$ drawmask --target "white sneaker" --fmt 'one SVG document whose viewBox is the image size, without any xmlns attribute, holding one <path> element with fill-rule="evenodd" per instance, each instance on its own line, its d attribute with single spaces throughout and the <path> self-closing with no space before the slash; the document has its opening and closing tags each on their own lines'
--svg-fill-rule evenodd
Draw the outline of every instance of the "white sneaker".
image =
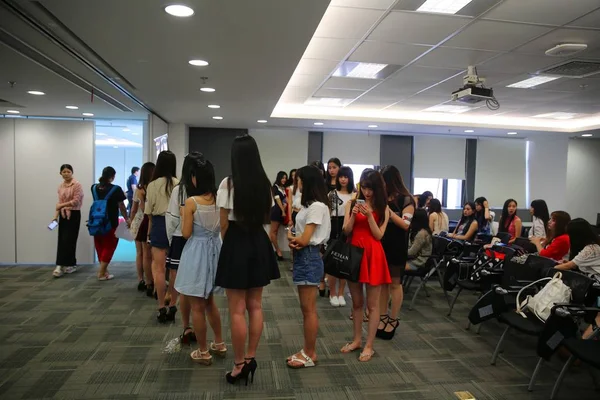
<svg viewBox="0 0 600 400">
<path fill-rule="evenodd" d="M 344 296 L 339 296 L 337 297 L 339 306 L 342 307 L 346 306 L 346 302 Z"/>
<path fill-rule="evenodd" d="M 69 266 L 64 268 L 64 273 L 69 274 L 76 272 L 77 270 L 76 266 Z"/>
<path fill-rule="evenodd" d="M 332 296 L 334 297 L 330 297 L 330 302 L 331 306 L 335 307 L 339 307 L 340 305 L 339 301 L 337 296 Z"/>
<path fill-rule="evenodd" d="M 57 278 L 61 277 L 63 274 L 63 270 L 61 266 L 56 266 L 56 267 L 53 272 L 53 276 Z"/>
</svg>

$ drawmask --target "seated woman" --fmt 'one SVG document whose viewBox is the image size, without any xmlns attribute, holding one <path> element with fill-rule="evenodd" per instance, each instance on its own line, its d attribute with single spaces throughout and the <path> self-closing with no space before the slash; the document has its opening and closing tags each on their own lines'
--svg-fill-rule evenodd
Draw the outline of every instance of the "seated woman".
<svg viewBox="0 0 600 400">
<path fill-rule="evenodd" d="M 408 259 L 405 269 L 408 270 L 416 270 L 424 266 L 431 255 L 432 251 L 432 233 L 429 224 L 427 213 L 424 209 L 416 209 L 410 225 L 409 236 L 410 246 L 408 250 Z"/>
<path fill-rule="evenodd" d="M 449 220 L 448 215 L 444 212 L 442 210 L 441 202 L 437 199 L 431 199 L 429 206 L 429 226 L 433 234 L 436 235 L 440 234 L 442 232 L 448 232 L 449 228 Z"/>
<path fill-rule="evenodd" d="M 495 214 L 494 212 L 490 210 L 488 202 L 485 197 L 480 197 L 475 200 L 475 207 L 476 215 L 475 217 L 478 223 L 478 233 L 489 235 L 493 234 L 492 233 L 492 224 L 494 220 Z"/>
<path fill-rule="evenodd" d="M 539 199 L 531 201 L 530 209 L 530 213 L 532 216 L 532 226 L 528 234 L 528 238 L 537 237 L 544 238 L 548 236 L 549 223 L 550 217 L 548 210 L 547 203 L 543 200 Z"/>
<path fill-rule="evenodd" d="M 463 208 L 463 215 L 456 228 L 454 233 L 448 235 L 449 238 L 460 240 L 469 241 L 473 240 L 477 233 L 478 229 L 478 223 L 475 217 L 475 204 L 472 202 L 467 202 Z"/>
<path fill-rule="evenodd" d="M 570 256 L 570 260 L 554 267 L 555 269 L 562 270 L 566 270 L 577 269 L 600 282 L 600 239 L 587 221 L 581 218 L 575 218 L 567 225 L 567 231 L 570 241 L 571 247 Z"/>
<path fill-rule="evenodd" d="M 569 253 L 570 245 L 569 235 L 567 235 L 567 226 L 571 220 L 570 216 L 567 212 L 561 211 L 556 211 L 551 214 L 548 224 L 548 237 L 544 238 L 537 236 L 530 237 L 530 241 L 535 245 L 540 256 L 550 258 L 559 261 L 563 260 Z"/>
<path fill-rule="evenodd" d="M 509 243 L 513 243 L 517 237 L 521 237 L 522 223 L 520 218 L 516 215 L 517 211 L 517 204 L 516 200 L 512 199 L 507 199 L 504 204 L 498 230 L 500 232 L 505 232 L 510 235 L 510 239 Z"/>
</svg>

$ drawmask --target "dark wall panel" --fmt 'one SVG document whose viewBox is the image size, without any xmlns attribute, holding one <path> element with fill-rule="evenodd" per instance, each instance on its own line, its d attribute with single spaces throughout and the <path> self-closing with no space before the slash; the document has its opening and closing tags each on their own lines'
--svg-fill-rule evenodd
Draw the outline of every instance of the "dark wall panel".
<svg viewBox="0 0 600 400">
<path fill-rule="evenodd" d="M 231 175 L 231 147 L 235 137 L 249 132 L 245 129 L 209 128 L 205 128 L 189 127 L 189 151 L 198 151 L 204 154 L 207 159 L 213 163 L 215 170 L 217 185 L 224 177 Z"/>
<path fill-rule="evenodd" d="M 322 161 L 323 153 L 323 132 L 309 131 L 308 141 L 307 164 L 317 160 Z"/>
<path fill-rule="evenodd" d="M 475 198 L 475 178 L 476 170 L 477 148 L 477 139 L 467 139 L 466 142 L 465 165 L 466 171 L 465 187 L 464 194 L 466 197 L 463 198 L 463 203 L 468 200 L 473 201 Z"/>
<path fill-rule="evenodd" d="M 394 165 L 398 168 L 407 187 L 412 193 L 413 185 L 413 136 L 403 136 L 381 135 L 380 140 L 380 164 L 382 167 L 388 165 Z"/>
</svg>

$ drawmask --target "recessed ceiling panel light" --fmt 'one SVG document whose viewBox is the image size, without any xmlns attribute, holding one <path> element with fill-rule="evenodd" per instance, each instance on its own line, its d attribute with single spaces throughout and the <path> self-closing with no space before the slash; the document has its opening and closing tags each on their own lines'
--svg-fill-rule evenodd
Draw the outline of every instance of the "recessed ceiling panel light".
<svg viewBox="0 0 600 400">
<path fill-rule="evenodd" d="M 535 115 L 534 118 L 546 118 L 562 120 L 571 119 L 578 115 L 577 113 L 557 112 L 553 112 L 555 113 L 551 113 Z"/>
<path fill-rule="evenodd" d="M 224 118 L 221 116 L 213 116 L 212 118 L 216 120 L 221 120 Z"/>
<path fill-rule="evenodd" d="M 535 76 L 509 85 L 506 87 L 513 88 L 531 88 L 551 81 L 561 78 L 558 76 Z"/>
<path fill-rule="evenodd" d="M 327 98 L 323 97 L 324 98 L 310 98 L 303 104 L 313 106 L 324 106 L 339 107 L 343 107 L 351 103 L 354 99 L 331 98 Z"/>
<path fill-rule="evenodd" d="M 200 90 L 204 92 L 215 92 L 215 89 L 213 88 L 206 87 L 202 87 Z"/>
<path fill-rule="evenodd" d="M 368 128 L 376 128 L 379 126 L 377 125 L 368 125 Z"/>
<path fill-rule="evenodd" d="M 218 109 L 222 106 L 218 105 L 214 105 L 215 104 L 211 105 L 208 105 L 208 108 L 214 109 Z"/>
<path fill-rule="evenodd" d="M 321 126 L 325 124 L 321 122 L 320 122 L 315 122 L 314 125 L 317 126 Z"/>
<path fill-rule="evenodd" d="M 466 130 L 463 132 L 468 133 L 474 133 L 474 130 L 472 130 L 468 129 L 470 130 Z"/>
<path fill-rule="evenodd" d="M 516 135 L 519 133 L 515 132 L 507 132 L 508 135 Z"/>
<path fill-rule="evenodd" d="M 446 104 L 440 104 L 442 105 L 437 105 L 423 110 L 423 111 L 432 112 L 457 113 L 463 113 L 471 110 L 471 107 L 467 106 L 463 106 Z"/>
<path fill-rule="evenodd" d="M 40 91 L 28 91 L 27 93 L 34 95 L 45 95 L 45 93 Z"/>
<path fill-rule="evenodd" d="M 594 135 L 590 133 L 586 133 L 588 134 L 583 134 L 580 136 L 585 137 L 591 137 Z"/>
<path fill-rule="evenodd" d="M 73 110 L 76 110 L 80 107 L 69 105 L 65 107 L 65 108 Z"/>
<path fill-rule="evenodd" d="M 20 114 L 20 111 L 16 110 L 7 110 L 6 112 L 10 114 Z"/>
<path fill-rule="evenodd" d="M 388 68 L 388 64 L 370 63 L 346 61 L 334 72 L 333 76 L 340 77 L 354 78 L 371 79 L 383 79 L 386 77 L 382 75 L 384 69 Z"/>
<path fill-rule="evenodd" d="M 183 5 L 176 4 L 165 7 L 165 12 L 171 15 L 178 17 L 188 17 L 193 15 L 194 14 L 194 10 L 193 9 L 189 7 L 184 5 Z"/>
<path fill-rule="evenodd" d="M 82 113 L 83 117 L 84 116 L 90 117 L 95 115 L 92 113 Z"/>
<path fill-rule="evenodd" d="M 121 130 L 124 132 L 129 132 L 132 130 L 128 128 L 125 128 Z"/>
<path fill-rule="evenodd" d="M 206 61 L 202 60 L 197 60 L 198 59 L 194 60 L 190 60 L 189 63 L 190 64 L 194 66 L 207 66 L 210 64 Z"/>
<path fill-rule="evenodd" d="M 449 14 L 455 14 L 467 5 L 474 0 L 427 0 L 415 11 L 424 12 L 438 13 Z"/>
<path fill-rule="evenodd" d="M 268 122 L 267 120 L 257 120 L 258 123 L 264 124 Z"/>
</svg>

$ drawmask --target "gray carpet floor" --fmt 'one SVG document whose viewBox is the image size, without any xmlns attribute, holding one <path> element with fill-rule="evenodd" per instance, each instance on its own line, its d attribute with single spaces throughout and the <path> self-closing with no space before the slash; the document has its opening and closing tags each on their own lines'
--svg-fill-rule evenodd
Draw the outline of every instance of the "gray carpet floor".
<svg viewBox="0 0 600 400">
<path fill-rule="evenodd" d="M 253 386 L 229 385 L 224 381 L 224 373 L 232 367 L 232 353 L 208 367 L 193 364 L 189 358 L 190 347 L 171 354 L 163 352 L 165 343 L 181 334 L 181 324 L 159 325 L 155 322 L 155 302 L 136 290 L 135 267 L 130 263 L 121 263 L 110 268 L 117 278 L 108 282 L 95 281 L 95 267 L 82 267 L 77 273 L 54 280 L 51 267 L 0 266 L 0 399 L 208 399 L 456 399 L 455 392 L 468 391 L 477 399 L 504 400 L 547 399 L 563 362 L 557 359 L 544 365 L 534 392 L 527 392 L 527 383 L 536 363 L 535 338 L 516 334 L 510 335 L 496 366 L 490 366 L 489 359 L 503 328 L 495 322 L 486 323 L 480 333 L 465 330 L 467 313 L 477 297 L 469 293 L 462 294 L 451 317 L 447 317 L 448 304 L 437 282 L 430 282 L 430 298 L 420 292 L 414 311 L 402 310 L 400 327 L 393 341 L 376 341 L 376 356 L 368 363 L 357 362 L 357 354 L 342 354 L 338 351 L 353 335 L 348 308 L 332 308 L 326 299 L 319 298 L 320 329 L 318 339 L 319 366 L 304 370 L 292 370 L 285 367 L 285 357 L 299 350 L 303 343 L 299 304 L 287 265 L 282 265 L 282 278 L 268 286 L 264 294 L 265 329 L 257 357 L 259 365 Z M 559 395 L 561 399 L 600 399 L 586 366 L 571 368 Z M 228 342 L 229 327 L 224 298 L 218 298 Z"/>
</svg>

